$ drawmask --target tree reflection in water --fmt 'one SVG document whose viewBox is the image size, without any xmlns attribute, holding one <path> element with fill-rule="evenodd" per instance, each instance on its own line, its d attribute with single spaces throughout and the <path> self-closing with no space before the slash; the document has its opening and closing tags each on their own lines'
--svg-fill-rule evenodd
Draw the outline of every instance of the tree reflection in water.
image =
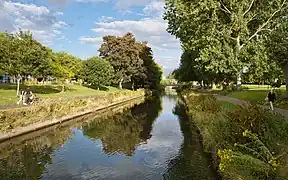
<svg viewBox="0 0 288 180">
<path fill-rule="evenodd" d="M 154 121 L 158 116 L 162 109 L 161 106 L 161 98 L 155 98 L 147 100 L 143 103 L 132 108 L 122 113 L 119 113 L 109 117 L 109 119 L 105 118 L 95 120 L 82 127 L 83 131 L 83 134 L 94 140 L 101 140 L 103 147 L 103 151 L 108 154 L 112 154 L 117 153 L 124 154 L 128 156 L 132 156 L 135 150 L 139 144 L 144 143 L 151 137 L 151 133 L 152 127 Z"/>
<path fill-rule="evenodd" d="M 18 145 L 10 144 L 0 150 L 0 174 L 1 180 L 17 180 L 24 179 L 35 180 L 40 178 L 42 174 L 45 169 L 45 165 L 51 163 L 51 155 L 54 149 L 62 145 L 72 134 L 71 129 L 65 127 L 61 128 L 50 128 L 50 131 L 46 131 L 45 136 L 40 136 L 36 138 L 22 142 Z"/>
<path fill-rule="evenodd" d="M 212 167 L 210 159 L 204 151 L 201 144 L 200 139 L 195 126 L 189 122 L 189 119 L 186 114 L 184 105 L 179 101 L 175 107 L 173 113 L 179 117 L 180 124 L 182 133 L 184 137 L 184 141 L 183 142 L 178 156 L 174 159 L 170 160 L 168 167 L 166 171 L 163 175 L 163 179 L 168 180 L 194 180 L 192 179 L 199 180 L 211 180 L 216 179 L 215 173 L 212 169 Z"/>
<path fill-rule="evenodd" d="M 66 143 L 68 139 L 72 137 L 75 128 L 81 127 L 83 123 L 91 121 L 94 117 L 97 121 L 98 117 L 107 117 L 107 113 L 111 112 L 115 109 L 119 112 L 119 108 L 112 108 L 108 110 L 104 110 L 102 114 L 100 113 L 93 114 L 81 117 L 69 122 L 62 123 L 62 124 L 41 130 L 34 133 L 19 137 L 14 139 L 10 142 L 8 141 L 4 143 L 0 144 L 0 180 L 16 180 L 25 179 L 29 180 L 40 179 L 42 174 L 46 170 L 45 168 L 48 164 L 52 163 L 52 154 L 55 149 L 59 148 Z M 128 108 L 133 104 L 137 104 L 138 100 L 126 104 L 122 106 Z M 110 122 L 109 119 L 106 119 L 102 122 Z M 121 113 L 119 113 L 117 118 L 121 118 Z M 107 123 L 106 126 L 110 126 Z M 108 142 L 112 140 L 108 140 Z"/>
</svg>

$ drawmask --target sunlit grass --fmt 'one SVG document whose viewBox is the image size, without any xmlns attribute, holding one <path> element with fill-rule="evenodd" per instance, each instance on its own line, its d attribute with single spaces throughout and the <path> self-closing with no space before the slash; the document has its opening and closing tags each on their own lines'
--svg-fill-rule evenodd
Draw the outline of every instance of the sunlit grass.
<svg viewBox="0 0 288 180">
<path fill-rule="evenodd" d="M 60 85 L 33 85 L 28 87 L 30 87 L 30 88 L 33 93 L 37 95 L 41 98 L 65 98 L 83 96 L 92 96 L 94 95 L 120 91 L 120 90 L 114 87 L 104 87 L 102 88 L 106 90 L 97 90 L 83 86 L 79 85 L 65 85 L 65 92 L 61 92 L 62 90 L 62 86 Z M 15 104 L 18 100 L 18 98 L 16 94 L 16 84 L 0 84 L 0 105 L 4 105 Z M 21 85 L 20 88 L 22 90 L 29 86 Z"/>
</svg>

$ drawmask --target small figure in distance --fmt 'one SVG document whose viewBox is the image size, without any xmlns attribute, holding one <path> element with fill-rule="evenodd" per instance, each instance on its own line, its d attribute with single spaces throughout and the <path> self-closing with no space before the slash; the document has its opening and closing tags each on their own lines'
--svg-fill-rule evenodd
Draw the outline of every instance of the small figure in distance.
<svg viewBox="0 0 288 180">
<path fill-rule="evenodd" d="M 23 104 L 25 105 L 32 104 L 32 100 L 34 95 L 33 94 L 31 90 L 29 89 L 31 88 L 26 88 L 26 89 L 24 93 L 24 99 Z"/>
<path fill-rule="evenodd" d="M 24 95 L 25 91 L 23 90 L 21 90 L 19 97 L 19 101 L 17 103 L 18 106 L 22 101 L 24 104 Z"/>
<path fill-rule="evenodd" d="M 276 99 L 276 95 L 273 90 L 273 88 L 271 88 L 271 90 L 267 95 L 266 100 L 268 100 L 270 105 L 270 108 L 273 112 L 274 110 L 273 103 L 274 103 Z"/>
</svg>

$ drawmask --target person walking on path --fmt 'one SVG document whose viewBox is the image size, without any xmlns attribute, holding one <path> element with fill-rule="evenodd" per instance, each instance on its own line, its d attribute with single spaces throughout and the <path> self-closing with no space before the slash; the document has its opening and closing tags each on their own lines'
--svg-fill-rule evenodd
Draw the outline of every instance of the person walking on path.
<svg viewBox="0 0 288 180">
<path fill-rule="evenodd" d="M 267 95 L 266 99 L 269 101 L 270 107 L 271 110 L 274 111 L 273 103 L 274 103 L 276 99 L 276 95 L 273 90 L 273 88 L 271 88 L 271 90 Z"/>
</svg>

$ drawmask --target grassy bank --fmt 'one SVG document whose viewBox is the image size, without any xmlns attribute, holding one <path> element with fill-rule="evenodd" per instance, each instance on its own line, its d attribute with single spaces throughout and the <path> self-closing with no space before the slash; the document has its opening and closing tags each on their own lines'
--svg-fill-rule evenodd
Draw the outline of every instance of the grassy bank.
<svg viewBox="0 0 288 180">
<path fill-rule="evenodd" d="M 211 152 L 215 162 L 219 167 L 218 171 L 223 177 L 223 179 L 240 179 L 244 180 L 267 179 L 288 179 L 288 122 L 281 116 L 270 112 L 255 106 L 244 107 L 232 105 L 231 104 L 218 101 L 214 96 L 208 95 L 200 95 L 198 96 L 193 93 L 185 92 L 184 95 L 189 110 L 188 114 L 198 127 L 202 135 L 205 151 Z"/>
<path fill-rule="evenodd" d="M 102 94 L 106 93 L 119 91 L 119 89 L 112 87 L 103 87 L 102 89 L 98 90 L 97 90 L 83 86 L 77 85 L 65 85 L 65 92 L 61 92 L 62 90 L 62 85 L 33 85 L 29 86 L 22 84 L 21 83 L 20 89 L 24 89 L 28 87 L 32 90 L 32 92 L 38 96 L 42 99 L 53 98 L 60 98 L 85 96 L 89 96 Z M 0 84 L 0 105 L 5 105 L 14 104 L 18 101 L 18 97 L 16 95 L 16 84 Z"/>
<path fill-rule="evenodd" d="M 240 99 L 251 102 L 251 103 L 263 105 L 269 105 L 269 104 L 265 99 L 271 87 L 267 85 L 256 85 L 250 84 L 252 85 L 244 85 L 246 84 L 242 85 L 243 90 L 239 91 L 225 91 L 218 89 L 209 91 L 213 93 L 224 95 L 231 97 Z M 286 98 L 286 91 L 285 86 L 280 86 L 282 87 L 275 89 L 277 99 L 274 105 L 274 106 L 279 108 L 288 109 L 288 102 Z"/>
<path fill-rule="evenodd" d="M 134 91 L 122 90 L 124 91 L 119 91 L 102 94 L 97 95 L 90 98 L 81 99 L 77 98 L 67 100 L 55 99 L 54 101 L 50 100 L 48 101 L 44 101 L 38 104 L 31 106 L 19 108 L 14 109 L 0 110 L 0 120 L 1 124 L 0 129 L 1 132 L 6 132 L 10 131 L 15 128 L 20 127 L 24 127 L 33 123 L 37 122 L 44 121 L 58 117 L 72 114 L 93 108 L 101 107 L 106 106 L 112 103 L 117 102 L 137 96 L 144 95 L 144 90 Z"/>
</svg>

